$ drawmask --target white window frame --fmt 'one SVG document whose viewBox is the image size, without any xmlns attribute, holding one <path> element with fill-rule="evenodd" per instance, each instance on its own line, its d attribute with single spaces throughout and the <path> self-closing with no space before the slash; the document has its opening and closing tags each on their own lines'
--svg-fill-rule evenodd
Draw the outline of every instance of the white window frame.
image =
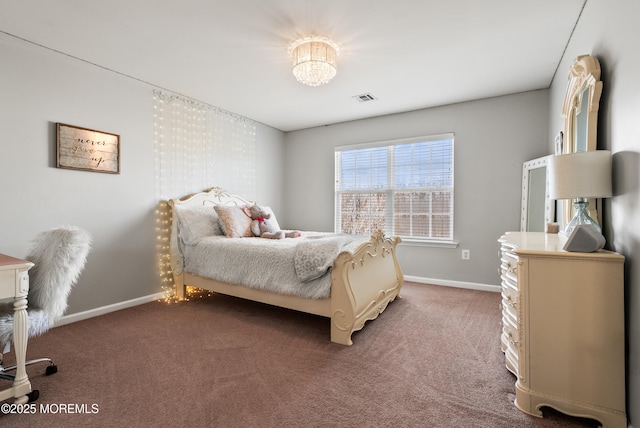
<svg viewBox="0 0 640 428">
<path fill-rule="evenodd" d="M 416 244 L 454 247 L 458 244 L 453 241 L 454 233 L 454 152 L 455 139 L 454 133 L 440 134 L 359 144 L 335 147 L 335 216 L 334 231 L 340 232 L 342 218 L 341 195 L 348 193 L 385 193 L 387 201 L 385 215 L 385 234 L 392 235 L 397 235 L 393 229 L 394 206 L 393 195 L 395 191 L 437 191 L 442 190 L 450 192 L 450 233 L 448 237 L 439 238 L 435 237 L 401 236 L 403 242 Z M 393 148 L 400 145 L 416 143 L 438 141 L 451 140 L 450 186 L 420 187 L 394 187 Z M 387 185 L 382 187 L 367 188 L 343 189 L 341 181 L 341 153 L 345 151 L 374 148 L 377 147 L 388 147 L 387 164 Z"/>
</svg>

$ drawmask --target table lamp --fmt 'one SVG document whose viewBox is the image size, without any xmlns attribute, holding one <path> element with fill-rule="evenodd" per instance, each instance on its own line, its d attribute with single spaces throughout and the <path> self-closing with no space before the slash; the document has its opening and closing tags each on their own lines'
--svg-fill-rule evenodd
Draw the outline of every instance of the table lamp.
<svg viewBox="0 0 640 428">
<path fill-rule="evenodd" d="M 576 225 L 583 224 L 592 225 L 601 234 L 601 229 L 596 220 L 592 219 L 587 212 L 588 198 L 612 197 L 611 156 L 611 152 L 606 150 L 595 150 L 555 156 L 550 158 L 549 167 L 549 198 L 554 199 L 573 199 L 575 212 L 573 217 L 566 227 L 564 231 L 569 237 Z"/>
</svg>

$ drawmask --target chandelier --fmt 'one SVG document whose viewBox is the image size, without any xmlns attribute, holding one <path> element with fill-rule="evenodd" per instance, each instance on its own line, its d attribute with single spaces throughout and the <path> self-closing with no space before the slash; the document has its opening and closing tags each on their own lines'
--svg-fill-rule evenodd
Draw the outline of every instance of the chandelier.
<svg viewBox="0 0 640 428">
<path fill-rule="evenodd" d="M 289 46 L 289 54 L 292 60 L 293 74 L 300 83 L 310 86 L 319 86 L 327 83 L 333 79 L 337 72 L 337 57 L 339 48 L 336 43 L 325 37 L 313 36 L 315 37 L 305 37 L 292 42 Z"/>
</svg>

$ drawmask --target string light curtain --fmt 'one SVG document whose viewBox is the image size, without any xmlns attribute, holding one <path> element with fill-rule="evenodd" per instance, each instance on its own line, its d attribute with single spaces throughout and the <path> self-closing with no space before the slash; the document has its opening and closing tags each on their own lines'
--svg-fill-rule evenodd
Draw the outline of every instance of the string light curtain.
<svg viewBox="0 0 640 428">
<path fill-rule="evenodd" d="M 216 186 L 222 187 L 233 193 L 251 197 L 255 196 L 256 178 L 256 123 L 244 117 L 195 100 L 157 90 L 153 90 L 155 168 L 156 196 L 161 200 L 175 198 Z"/>
</svg>

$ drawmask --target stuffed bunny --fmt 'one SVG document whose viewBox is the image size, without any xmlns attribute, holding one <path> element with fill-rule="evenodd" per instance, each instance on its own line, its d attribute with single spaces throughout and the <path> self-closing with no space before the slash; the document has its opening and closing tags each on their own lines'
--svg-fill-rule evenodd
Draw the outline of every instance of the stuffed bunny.
<svg viewBox="0 0 640 428">
<path fill-rule="evenodd" d="M 253 234 L 258 237 L 273 239 L 277 239 L 292 238 L 300 236 L 300 232 L 296 231 L 285 232 L 278 229 L 274 223 L 270 221 L 271 215 L 266 209 L 258 205 L 252 205 L 244 208 L 246 214 L 252 219 L 251 228 Z"/>
</svg>

